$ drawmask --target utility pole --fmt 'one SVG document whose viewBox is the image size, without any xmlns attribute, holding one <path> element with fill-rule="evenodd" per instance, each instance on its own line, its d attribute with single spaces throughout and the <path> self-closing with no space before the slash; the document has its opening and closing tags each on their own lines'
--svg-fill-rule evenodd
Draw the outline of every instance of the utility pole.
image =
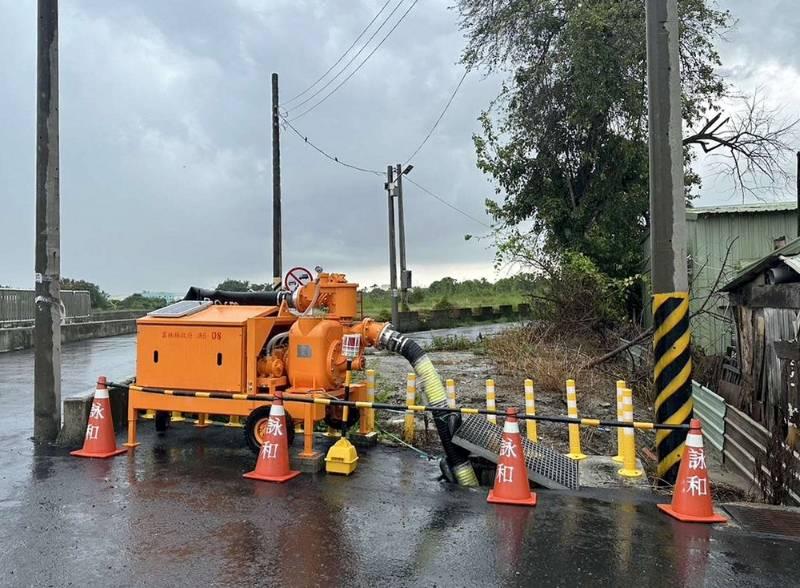
<svg viewBox="0 0 800 588">
<path fill-rule="evenodd" d="M 396 167 L 397 183 L 397 194 L 399 242 L 400 282 L 400 302 L 404 311 L 407 310 L 408 298 L 408 288 L 410 287 L 406 264 L 406 253 L 405 234 L 402 181 L 403 173 L 402 164 L 398 163 Z"/>
<path fill-rule="evenodd" d="M 34 356 L 34 440 L 38 443 L 53 442 L 59 434 L 61 417 L 61 347 L 59 161 L 58 24 L 58 0 L 38 0 L 37 27 L 37 122 L 36 187 L 35 303 Z"/>
<path fill-rule="evenodd" d="M 800 238 L 800 150 L 796 154 L 797 158 L 796 177 L 796 188 L 797 210 L 797 230 L 796 237 Z"/>
<path fill-rule="evenodd" d="M 680 424 L 689 422 L 692 415 L 688 277 L 682 134 L 681 92 L 679 64 L 679 23 L 676 0 L 647 0 L 646 17 L 648 90 L 651 271 L 653 292 L 654 360 L 654 381 L 656 390 L 655 419 L 657 423 Z M 656 434 L 657 458 L 657 478 L 674 485 L 687 432 L 679 430 L 659 430 Z"/>
<path fill-rule="evenodd" d="M 398 325 L 398 302 L 396 248 L 395 226 L 394 197 L 396 187 L 394 183 L 393 170 L 393 166 L 389 165 L 387 168 L 387 180 L 386 187 L 388 199 L 389 244 L 390 281 L 391 299 L 391 322 L 397 329 Z"/>
<path fill-rule="evenodd" d="M 272 95 L 272 135 L 273 199 L 273 288 L 278 289 L 282 282 L 282 233 L 281 210 L 280 148 L 279 92 L 278 87 L 278 74 L 273 72 L 271 77 Z"/>
</svg>

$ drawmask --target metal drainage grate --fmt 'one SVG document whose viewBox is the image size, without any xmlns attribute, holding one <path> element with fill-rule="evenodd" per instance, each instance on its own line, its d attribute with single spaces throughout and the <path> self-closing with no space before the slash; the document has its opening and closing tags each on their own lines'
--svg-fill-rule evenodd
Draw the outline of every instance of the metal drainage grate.
<svg viewBox="0 0 800 588">
<path fill-rule="evenodd" d="M 579 484 L 578 463 L 550 448 L 531 441 L 523 436 L 523 445 L 529 479 L 544 488 L 578 490 Z M 502 432 L 502 427 L 489 423 L 484 415 L 475 415 L 465 418 L 453 438 L 453 443 L 471 452 L 492 462 L 497 463 Z"/>
<path fill-rule="evenodd" d="M 800 537 L 800 512 L 783 510 L 779 508 L 757 507 L 738 505 L 725 505 L 724 508 L 736 521 L 744 529 L 751 532 L 791 537 L 796 539 Z"/>
</svg>

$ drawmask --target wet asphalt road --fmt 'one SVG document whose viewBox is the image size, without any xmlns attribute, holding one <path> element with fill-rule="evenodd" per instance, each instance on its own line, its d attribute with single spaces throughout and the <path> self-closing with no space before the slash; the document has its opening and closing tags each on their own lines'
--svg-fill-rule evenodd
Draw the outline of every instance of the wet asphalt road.
<svg viewBox="0 0 800 588">
<path fill-rule="evenodd" d="M 438 466 L 404 450 L 381 447 L 362 452 L 359 468 L 351 478 L 307 474 L 280 486 L 246 480 L 240 474 L 253 468 L 254 456 L 241 445 L 241 431 L 217 427 L 201 430 L 183 424 L 158 437 L 149 422 L 141 425 L 141 446 L 132 453 L 109 460 L 86 460 L 70 457 L 65 449 L 35 450 L 30 442 L 32 353 L 0 354 L 0 400 L 4 408 L 0 422 L 0 584 L 11 586 L 243 585 L 340 586 L 406 585 L 440 586 L 620 585 L 637 582 L 653 586 L 795 585 L 800 542 L 752 535 L 735 528 L 678 524 L 660 514 L 649 495 L 605 491 L 573 493 L 541 491 L 537 508 L 492 506 L 485 503 L 486 489 L 471 491 L 449 486 L 437 481 Z M 132 371 L 119 355 L 132 352 L 132 338 L 97 340 L 65 347 L 65 359 L 74 354 L 71 386 L 87 387 L 78 368 L 120 377 Z"/>
</svg>

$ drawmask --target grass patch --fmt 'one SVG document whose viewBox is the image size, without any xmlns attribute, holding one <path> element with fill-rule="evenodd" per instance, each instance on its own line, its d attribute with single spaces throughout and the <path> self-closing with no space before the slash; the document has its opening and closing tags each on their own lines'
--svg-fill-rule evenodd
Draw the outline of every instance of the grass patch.
<svg viewBox="0 0 800 588">
<path fill-rule="evenodd" d="M 463 336 L 451 335 L 434 337 L 426 349 L 430 351 L 472 351 L 482 347 L 482 342 L 472 340 Z"/>
</svg>

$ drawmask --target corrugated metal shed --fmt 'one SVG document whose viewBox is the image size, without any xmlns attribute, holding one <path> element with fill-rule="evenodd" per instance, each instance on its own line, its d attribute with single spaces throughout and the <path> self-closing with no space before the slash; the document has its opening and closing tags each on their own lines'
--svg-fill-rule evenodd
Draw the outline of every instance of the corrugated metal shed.
<svg viewBox="0 0 800 588">
<path fill-rule="evenodd" d="M 800 239 L 795 239 L 783 247 L 766 254 L 765 256 L 744 268 L 736 274 L 724 285 L 723 290 L 729 292 L 748 282 L 758 275 L 776 264 L 777 262 L 782 261 L 800 274 Z"/>
<path fill-rule="evenodd" d="M 783 201 L 779 202 L 755 203 L 748 203 L 736 205 L 711 206 L 707 207 L 695 207 L 687 209 L 687 218 L 690 216 L 698 216 L 710 214 L 734 214 L 751 213 L 792 211 L 797 209 L 797 203 L 794 201 Z"/>
<path fill-rule="evenodd" d="M 687 236 L 690 259 L 691 312 L 696 312 L 712 290 L 722 267 L 729 244 L 733 242 L 725 271 L 719 281 L 718 288 L 731 280 L 739 271 L 773 251 L 775 240 L 784 237 L 789 241 L 798 237 L 797 203 L 793 201 L 690 208 L 687 212 Z M 734 330 L 730 321 L 725 296 L 720 296 L 709 302 L 705 309 L 712 311 L 692 319 L 693 340 L 695 345 L 703 348 L 708 354 L 723 354 L 730 343 Z M 649 258 L 649 242 L 646 254 Z M 644 315 L 649 319 L 649 310 Z"/>
<path fill-rule="evenodd" d="M 739 271 L 773 251 L 775 240 L 784 236 L 788 241 L 797 237 L 797 202 L 777 202 L 696 208 L 687 210 L 688 247 L 691 258 L 690 274 L 692 297 L 691 311 L 697 311 L 713 288 L 722 266 L 728 246 L 733 242 L 727 264 L 719 282 L 718 288 L 731 280 Z M 727 301 L 725 297 L 720 297 L 706 305 L 713 312 L 695 318 L 692 325 L 694 342 L 708 353 L 722 354 L 730 344 L 734 331 L 732 323 L 727 319 Z"/>
</svg>

